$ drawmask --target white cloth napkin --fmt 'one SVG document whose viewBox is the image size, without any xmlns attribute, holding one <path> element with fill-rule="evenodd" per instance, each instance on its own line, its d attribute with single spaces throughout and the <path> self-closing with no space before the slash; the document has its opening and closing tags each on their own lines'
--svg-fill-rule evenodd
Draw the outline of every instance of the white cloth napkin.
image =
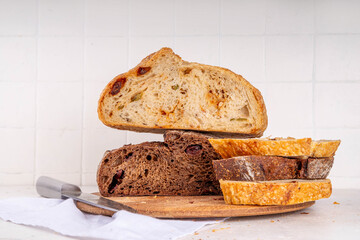
<svg viewBox="0 0 360 240">
<path fill-rule="evenodd" d="M 205 225 L 218 222 L 223 220 L 214 221 L 175 220 L 162 220 L 138 214 L 134 214 L 126 211 L 119 211 L 111 217 L 99 215 L 85 214 L 79 210 L 71 199 L 64 200 L 39 198 L 13 198 L 9 199 L 0 200 L 0 218 L 6 221 L 38 227 L 44 227 L 52 230 L 64 235 L 78 237 L 108 239 L 174 239 L 194 232 Z"/>
</svg>

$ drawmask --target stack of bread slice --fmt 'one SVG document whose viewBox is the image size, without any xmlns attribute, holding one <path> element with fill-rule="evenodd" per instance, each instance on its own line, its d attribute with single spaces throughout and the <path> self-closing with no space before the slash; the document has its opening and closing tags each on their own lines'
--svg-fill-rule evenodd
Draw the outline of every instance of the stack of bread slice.
<svg viewBox="0 0 360 240">
<path fill-rule="evenodd" d="M 287 138 L 265 139 L 208 139 L 216 151 L 221 155 L 223 159 L 213 161 L 216 177 L 220 182 L 221 188 L 224 194 L 225 201 L 230 204 L 284 205 L 316 200 L 331 196 L 331 184 L 330 180 L 326 179 L 332 167 L 334 159 L 333 157 L 340 143 L 338 140 L 332 141 L 314 141 L 310 138 L 297 139 Z"/>
<path fill-rule="evenodd" d="M 102 196 L 166 195 L 199 195 L 223 193 L 226 204 L 256 204 L 260 205 L 291 204 L 328 197 L 331 193 L 331 183 L 326 178 L 333 164 L 333 156 L 340 142 L 336 141 L 313 141 L 309 138 L 301 139 L 267 139 L 255 138 L 261 136 L 267 127 L 267 117 L 265 105 L 260 91 L 253 86 L 241 76 L 223 68 L 185 61 L 168 48 L 163 48 L 143 59 L 135 68 L 114 78 L 104 89 L 99 99 L 98 108 L 99 119 L 106 125 L 113 128 L 141 132 L 164 133 L 164 142 L 145 142 L 141 144 L 128 145 L 106 152 L 98 167 L 97 181 Z"/>
</svg>

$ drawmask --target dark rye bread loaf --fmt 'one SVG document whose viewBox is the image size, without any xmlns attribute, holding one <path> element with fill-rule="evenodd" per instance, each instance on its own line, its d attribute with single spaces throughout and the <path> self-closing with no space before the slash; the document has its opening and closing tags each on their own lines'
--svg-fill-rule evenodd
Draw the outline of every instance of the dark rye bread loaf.
<svg viewBox="0 0 360 240">
<path fill-rule="evenodd" d="M 212 166 L 212 160 L 216 159 L 220 159 L 220 155 L 216 153 L 207 140 L 207 136 L 199 133 L 170 130 L 164 134 L 165 142 L 147 142 L 135 145 L 126 145 L 118 149 L 106 152 L 98 168 L 97 179 L 99 190 L 102 196 L 123 196 L 146 195 L 203 195 L 220 194 L 220 187 L 218 182 L 215 177 Z"/>
<path fill-rule="evenodd" d="M 265 181 L 291 179 L 325 179 L 328 175 L 333 164 L 333 157 L 325 158 L 312 158 L 304 159 L 290 158 L 271 156 L 239 156 L 239 157 L 217 160 L 212 161 L 217 180 L 248 181 Z"/>
</svg>

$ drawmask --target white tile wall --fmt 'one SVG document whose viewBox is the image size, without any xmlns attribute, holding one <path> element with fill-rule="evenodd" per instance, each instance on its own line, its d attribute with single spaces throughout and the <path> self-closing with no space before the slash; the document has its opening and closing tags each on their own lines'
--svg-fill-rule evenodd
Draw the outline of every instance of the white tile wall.
<svg viewBox="0 0 360 240">
<path fill-rule="evenodd" d="M 174 1 L 162 0 L 145 1 L 143 0 L 129 0 L 130 7 L 129 12 L 129 23 L 130 31 L 131 35 L 138 36 L 168 36 L 174 34 Z"/>
<path fill-rule="evenodd" d="M 341 1 L 337 0 L 316 0 L 316 28 L 319 33 L 360 33 L 359 14 L 360 5 L 360 1 L 356 0 L 345 0 Z"/>
<path fill-rule="evenodd" d="M 2 0 L 0 4 L 1 4 L 0 11 L 0 36 L 17 35 L 21 36 L 26 35 L 36 35 L 37 23 L 38 6 L 36 0 Z"/>
<path fill-rule="evenodd" d="M 126 36 L 128 33 L 128 19 L 129 15 L 128 11 L 129 5 L 127 0 L 86 0 L 85 3 L 85 34 L 88 36 Z"/>
<path fill-rule="evenodd" d="M 294 82 L 312 81 L 313 70 L 314 40 L 313 36 L 270 36 L 266 38 L 266 77 L 267 81 L 276 82 Z"/>
<path fill-rule="evenodd" d="M 74 130 L 81 129 L 82 123 L 82 85 L 79 83 L 66 83 L 62 82 L 60 83 L 55 82 L 51 83 L 38 83 L 37 100 L 37 127 L 41 129 L 43 128 L 48 129 L 70 129 Z"/>
<path fill-rule="evenodd" d="M 270 34 L 299 34 L 314 33 L 314 0 L 304 0 L 300 1 L 294 0 L 272 0 L 267 2 L 267 13 L 266 32 Z"/>
<path fill-rule="evenodd" d="M 128 42 L 127 38 L 123 37 L 88 37 L 85 41 L 85 65 L 84 63 L 85 70 L 84 77 L 86 82 L 97 82 L 106 83 L 115 76 L 123 72 L 127 71 L 128 67 Z"/>
<path fill-rule="evenodd" d="M 36 116 L 35 107 L 36 104 L 35 99 L 35 88 L 33 84 L 26 82 L 0 82 L 0 112 L 3 117 L 0 118 L 0 127 L 7 128 L 19 128 L 23 127 L 30 128 L 35 128 L 35 114 Z"/>
<path fill-rule="evenodd" d="M 269 125 L 267 130 L 267 134 L 271 134 L 273 136 L 282 136 L 287 137 L 295 134 L 300 135 L 305 130 L 312 130 L 312 111 L 313 113 L 312 104 L 312 83 L 286 83 L 273 83 L 268 85 L 267 88 L 266 102 Z M 302 137 L 309 136 L 310 131 L 305 131 Z"/>
<path fill-rule="evenodd" d="M 221 66 L 230 69 L 235 72 L 240 74 L 246 79 L 251 79 L 251 82 L 265 82 L 265 53 L 264 36 L 224 36 L 221 40 L 220 50 L 221 52 L 220 60 L 221 62 Z M 234 61 L 234 56 L 236 56 L 236 61 Z"/>
<path fill-rule="evenodd" d="M 79 82 L 82 80 L 83 68 L 83 42 L 82 38 L 78 37 L 38 37 L 38 82 L 71 82 L 75 81 Z"/>
<path fill-rule="evenodd" d="M 38 31 L 39 35 L 44 36 L 51 36 L 56 35 L 65 36 L 69 35 L 74 36 L 79 36 L 83 33 L 84 17 L 84 0 L 64 0 L 60 1 L 54 0 L 39 0 L 39 9 L 38 7 L 39 15 L 38 13 L 39 18 Z"/>
<path fill-rule="evenodd" d="M 184 60 L 188 60 L 194 62 L 199 62 L 212 65 L 219 65 L 219 38 L 211 36 L 200 36 L 190 37 L 187 36 L 183 37 L 175 37 L 175 47 L 174 51 L 181 52 L 181 56 Z"/>
<path fill-rule="evenodd" d="M 36 37 L 2 37 L 0 40 L 0 64 L 0 82 L 6 81 L 10 81 L 15 82 L 15 81 L 24 82 L 34 82 L 36 79 Z M 21 71 L 18 70 L 21 69 Z"/>
<path fill-rule="evenodd" d="M 360 181 L 359 167 L 360 157 L 355 151 L 359 148 L 360 114 L 360 15 L 360 2 L 355 0 L 268 0 L 209 0 L 184 1 L 176 0 L 73 0 L 58 1 L 52 0 L 0 0 L 0 146 L 0 184 L 33 184 L 37 177 L 43 174 L 78 184 L 94 184 L 97 165 L 106 149 L 116 148 L 125 144 L 162 139 L 161 135 L 123 131 L 106 127 L 97 118 L 97 101 L 101 91 L 113 77 L 135 66 L 142 58 L 164 46 L 172 47 L 183 59 L 226 67 L 243 76 L 262 91 L 266 104 L 269 118 L 269 126 L 264 135 L 343 139 L 331 175 L 338 187 L 358 187 L 355 183 Z"/>
<path fill-rule="evenodd" d="M 221 17 L 220 28 L 221 34 L 226 35 L 241 35 L 258 34 L 260 35 L 265 33 L 266 13 L 266 0 L 241 1 L 235 0 L 228 0 L 224 1 L 221 1 Z"/>
<path fill-rule="evenodd" d="M 219 0 L 199 0 L 195 1 L 191 0 L 175 0 L 175 35 L 219 35 Z"/>
<path fill-rule="evenodd" d="M 360 128 L 360 101 L 359 97 L 360 87 L 360 82 L 355 83 L 319 83 L 315 85 L 315 91 L 314 93 L 316 97 L 314 102 L 315 112 L 315 127 L 325 127 L 332 128 L 336 127 L 347 128 Z"/>
<path fill-rule="evenodd" d="M 315 66 L 316 70 L 315 75 L 317 81 L 356 81 L 360 79 L 360 70 L 359 66 L 360 60 L 360 34 L 355 34 L 353 35 L 321 35 L 316 37 Z"/>
</svg>

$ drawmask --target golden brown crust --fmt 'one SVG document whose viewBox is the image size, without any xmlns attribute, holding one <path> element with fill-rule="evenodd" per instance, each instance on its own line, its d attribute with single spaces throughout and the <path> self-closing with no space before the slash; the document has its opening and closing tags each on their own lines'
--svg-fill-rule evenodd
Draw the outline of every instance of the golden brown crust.
<svg viewBox="0 0 360 240">
<path fill-rule="evenodd" d="M 227 158 L 239 156 L 252 155 L 261 155 L 284 156 L 306 156 L 310 155 L 311 139 L 309 138 L 305 138 L 301 139 L 287 139 L 279 140 L 255 139 L 208 139 L 213 147 L 223 158 Z"/>
<path fill-rule="evenodd" d="M 220 180 L 220 184 L 224 197 L 225 202 L 228 204 L 264 205 L 287 205 L 300 203 L 317 200 L 330 197 L 332 190 L 331 182 L 328 178 L 324 180 L 290 180 L 274 181 L 254 182 L 230 181 Z"/>
<path fill-rule="evenodd" d="M 335 153 L 339 146 L 341 141 L 339 140 L 331 140 L 333 141 L 325 140 L 321 140 L 319 141 L 312 141 L 311 148 L 311 157 L 317 158 L 326 157 L 331 157 L 335 155 Z"/>
<path fill-rule="evenodd" d="M 138 125 L 131 123 L 124 122 L 120 123 L 113 122 L 106 117 L 103 109 L 104 103 L 104 99 L 110 95 L 111 90 L 116 82 L 120 79 L 123 78 L 135 77 L 139 67 L 149 66 L 157 60 L 162 55 L 168 53 L 174 54 L 175 57 L 180 59 L 182 62 L 187 63 L 181 59 L 181 57 L 173 53 L 172 49 L 168 48 L 163 48 L 158 51 L 149 55 L 140 62 L 137 66 L 125 73 L 118 75 L 111 81 L 110 81 L 102 92 L 98 102 L 98 108 L 97 110 L 99 119 L 106 125 L 113 128 L 141 132 L 163 133 L 167 130 L 172 129 L 180 129 L 171 125 L 159 127 L 152 127 L 144 125 Z M 248 89 L 249 94 L 249 98 L 253 99 L 253 107 L 256 111 L 256 120 L 251 129 L 246 132 L 242 131 L 231 131 L 231 132 L 213 129 L 212 130 L 195 128 L 189 125 L 189 126 L 181 127 L 182 130 L 203 131 L 213 132 L 215 134 L 219 136 L 244 137 L 260 137 L 267 127 L 268 122 L 265 104 L 260 91 L 253 86 L 245 79 L 241 76 L 227 69 L 219 67 L 201 64 L 198 64 L 204 67 L 210 67 L 234 76 L 239 80 L 245 89 Z"/>
<path fill-rule="evenodd" d="M 340 140 L 330 141 L 314 141 L 310 138 L 296 139 L 289 138 L 285 139 L 265 139 L 209 139 L 210 142 L 214 149 L 224 158 L 229 158 L 238 156 L 255 155 L 260 155 L 292 157 L 316 157 L 316 158 L 333 157 L 340 143 Z"/>
</svg>

